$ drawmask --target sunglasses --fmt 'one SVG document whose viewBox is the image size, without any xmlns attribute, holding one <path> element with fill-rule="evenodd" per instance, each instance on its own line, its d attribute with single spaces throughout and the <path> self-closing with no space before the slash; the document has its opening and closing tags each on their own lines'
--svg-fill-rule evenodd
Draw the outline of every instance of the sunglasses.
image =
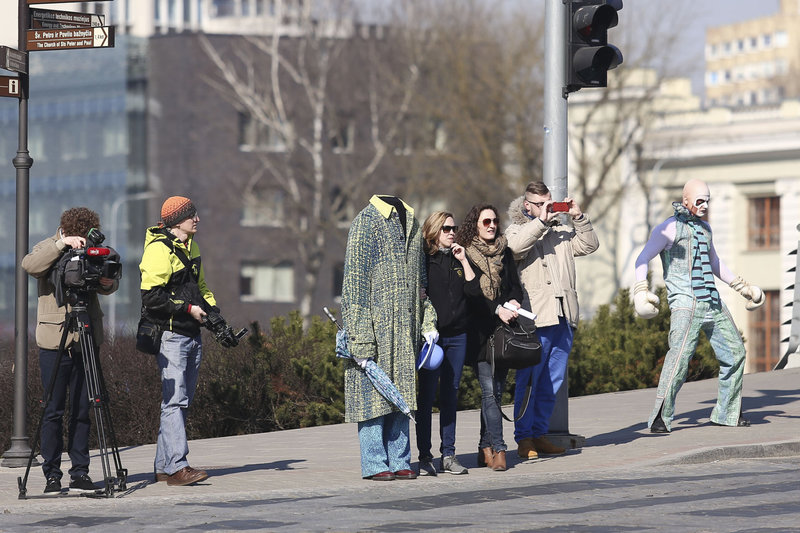
<svg viewBox="0 0 800 533">
<path fill-rule="evenodd" d="M 455 225 L 443 225 L 441 229 L 442 233 L 448 233 L 453 232 L 453 233 L 457 232 L 459 226 Z"/>
<path fill-rule="evenodd" d="M 538 208 L 541 208 L 544 204 L 546 202 L 534 202 L 526 199 L 525 202 L 526 202 L 535 206 Z"/>
<path fill-rule="evenodd" d="M 499 218 L 486 218 L 481 221 L 484 227 L 488 227 L 493 223 L 496 227 L 499 223 Z"/>
</svg>

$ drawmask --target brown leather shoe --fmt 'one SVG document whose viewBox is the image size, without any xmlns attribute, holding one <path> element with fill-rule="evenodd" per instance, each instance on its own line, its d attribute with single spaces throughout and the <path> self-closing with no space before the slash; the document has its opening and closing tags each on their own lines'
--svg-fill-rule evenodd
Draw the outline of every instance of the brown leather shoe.
<svg viewBox="0 0 800 533">
<path fill-rule="evenodd" d="M 538 458 L 538 454 L 534 446 L 533 438 L 522 438 L 518 443 L 518 448 L 517 452 L 519 457 L 526 460 L 532 460 Z"/>
<path fill-rule="evenodd" d="M 534 437 L 532 440 L 532 443 L 535 449 L 539 454 L 546 455 L 563 455 L 567 449 L 554 445 L 543 436 L 538 438 Z"/>
<path fill-rule="evenodd" d="M 192 467 L 188 466 L 178 471 L 173 474 L 168 476 L 167 483 L 170 486 L 183 486 L 188 485 L 202 481 L 209 477 L 206 471 L 193 469 Z"/>
<path fill-rule="evenodd" d="M 154 482 L 159 482 L 168 481 L 169 475 L 165 473 L 161 472 L 155 472 L 154 475 Z"/>
<path fill-rule="evenodd" d="M 376 481 L 390 481 L 396 479 L 395 473 L 389 471 L 385 471 L 372 475 L 364 479 L 370 479 Z"/>
<path fill-rule="evenodd" d="M 493 451 L 490 446 L 485 448 L 478 448 L 477 467 L 485 467 L 491 464 L 493 456 Z"/>
<path fill-rule="evenodd" d="M 418 474 L 414 471 L 409 469 L 404 469 L 398 471 L 394 473 L 396 479 L 409 480 L 416 479 Z"/>
<path fill-rule="evenodd" d="M 504 471 L 507 469 L 506 460 L 506 451 L 499 451 L 494 454 L 490 468 L 495 471 Z"/>
</svg>

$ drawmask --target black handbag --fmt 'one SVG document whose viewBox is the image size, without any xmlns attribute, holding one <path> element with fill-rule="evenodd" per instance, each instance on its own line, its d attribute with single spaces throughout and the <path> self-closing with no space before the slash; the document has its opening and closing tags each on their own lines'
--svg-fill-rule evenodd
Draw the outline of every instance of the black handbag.
<svg viewBox="0 0 800 533">
<path fill-rule="evenodd" d="M 536 365 L 541 361 L 541 341 L 536 330 L 535 324 L 526 328 L 516 320 L 509 325 L 504 323 L 498 326 L 488 340 L 487 351 L 487 358 L 491 365 L 493 377 L 497 368 L 514 369 L 516 370 Z M 498 402 L 498 408 L 503 418 L 508 421 L 516 421 L 521 419 L 528 407 L 532 389 L 532 383 L 528 383 L 526 387 L 525 398 L 519 413 L 513 420 L 507 417 Z M 516 383 L 518 387 L 524 385 L 520 383 Z"/>
<path fill-rule="evenodd" d="M 541 342 L 535 325 L 526 328 L 516 320 L 510 324 L 503 323 L 497 327 L 488 340 L 488 358 L 494 372 L 494 368 L 517 369 L 526 368 L 538 364 L 541 360 Z"/>
<path fill-rule="evenodd" d="M 163 331 L 162 327 L 148 321 L 143 317 L 139 321 L 136 338 L 136 349 L 141 352 L 153 355 L 158 354 L 160 350 L 161 339 Z"/>
</svg>

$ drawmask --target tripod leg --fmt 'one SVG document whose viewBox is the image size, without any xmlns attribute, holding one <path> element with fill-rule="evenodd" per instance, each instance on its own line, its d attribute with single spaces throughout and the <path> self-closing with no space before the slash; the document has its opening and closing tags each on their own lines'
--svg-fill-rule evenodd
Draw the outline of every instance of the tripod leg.
<svg viewBox="0 0 800 533">
<path fill-rule="evenodd" d="M 111 413 L 111 405 L 99 356 L 96 360 L 98 380 L 102 402 L 104 406 L 103 411 L 109 431 L 109 437 L 113 459 L 120 490 L 126 490 L 127 473 L 127 469 L 123 468 L 120 456 Z"/>
<path fill-rule="evenodd" d="M 95 426 L 97 434 L 100 460 L 102 468 L 105 487 L 105 495 L 110 496 L 113 492 L 113 485 L 108 457 L 108 453 L 105 430 L 105 420 L 102 412 L 103 406 L 97 375 L 96 359 L 94 351 L 94 345 L 87 319 L 81 330 L 80 341 L 87 393 L 89 401 L 89 408 L 94 412 Z"/>
</svg>

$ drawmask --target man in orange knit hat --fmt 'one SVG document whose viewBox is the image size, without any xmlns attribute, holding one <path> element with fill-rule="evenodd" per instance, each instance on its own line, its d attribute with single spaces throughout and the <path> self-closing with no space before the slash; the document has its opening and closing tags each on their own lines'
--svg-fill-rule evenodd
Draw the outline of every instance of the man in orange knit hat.
<svg viewBox="0 0 800 533">
<path fill-rule="evenodd" d="M 208 475 L 205 471 L 192 468 L 187 461 L 188 445 L 185 428 L 186 411 L 191 403 L 195 391 L 202 354 L 200 327 L 208 313 L 219 313 L 214 296 L 206 285 L 198 246 L 193 237 L 197 231 L 199 219 L 195 206 L 187 197 L 171 196 L 162 204 L 160 224 L 147 229 L 141 265 L 142 320 L 161 327 L 163 331 L 157 356 L 162 382 L 161 416 L 154 467 L 156 481 L 166 480 L 170 486 L 189 485 L 206 479 Z"/>
</svg>

